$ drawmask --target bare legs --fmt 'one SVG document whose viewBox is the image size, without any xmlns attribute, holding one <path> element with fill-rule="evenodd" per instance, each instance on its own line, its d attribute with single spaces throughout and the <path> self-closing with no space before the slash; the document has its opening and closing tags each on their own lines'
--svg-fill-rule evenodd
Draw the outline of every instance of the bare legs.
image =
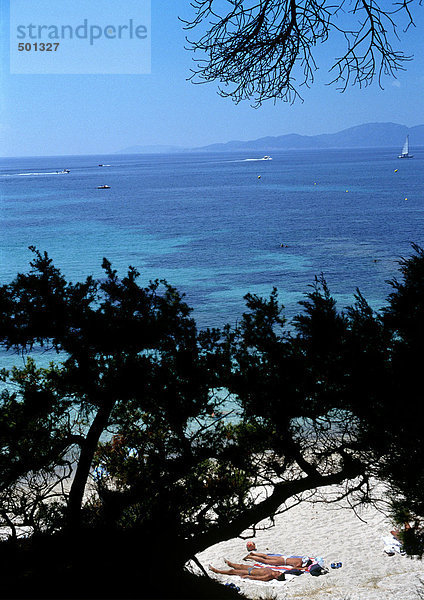
<svg viewBox="0 0 424 600">
<path fill-rule="evenodd" d="M 211 565 L 209 565 L 209 569 L 215 573 L 231 575 L 237 575 L 241 576 L 248 573 L 248 572 L 252 567 L 245 565 L 241 564 L 233 563 L 226 559 L 224 559 L 226 563 L 230 568 L 229 570 L 225 570 L 217 569 Z"/>
<path fill-rule="evenodd" d="M 242 560 L 252 560 L 256 561 L 277 566 L 285 565 L 285 557 L 281 556 L 270 556 L 266 554 L 257 552 L 251 552 Z"/>
<path fill-rule="evenodd" d="M 269 568 L 248 567 L 250 566 L 235 563 L 225 560 L 230 569 L 226 570 L 217 569 L 211 565 L 209 565 L 209 569 L 215 573 L 227 575 L 236 575 L 246 579 L 251 579 L 261 581 L 268 581 L 279 578 L 283 575 L 277 571 L 273 571 Z"/>
<path fill-rule="evenodd" d="M 232 575 L 241 575 L 242 573 L 241 571 L 234 569 L 225 570 L 216 568 L 211 565 L 209 565 L 209 570 L 210 570 L 215 573 L 219 574 Z"/>
<path fill-rule="evenodd" d="M 264 564 L 276 566 L 283 566 L 287 565 L 298 569 L 302 567 L 302 558 L 295 557 L 275 556 L 270 556 L 266 554 L 262 553 L 255 552 L 251 552 L 242 560 L 251 560 L 259 562 Z"/>
</svg>

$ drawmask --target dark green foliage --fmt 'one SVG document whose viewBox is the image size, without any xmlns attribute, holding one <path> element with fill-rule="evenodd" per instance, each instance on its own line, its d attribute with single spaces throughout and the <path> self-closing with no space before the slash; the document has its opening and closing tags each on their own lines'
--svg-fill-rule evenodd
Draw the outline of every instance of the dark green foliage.
<svg viewBox="0 0 424 600">
<path fill-rule="evenodd" d="M 82 581 L 86 568 L 73 554 L 76 547 L 89 548 L 94 573 L 102 562 L 121 577 L 130 578 L 147 557 L 142 551 L 135 562 L 122 547 L 139 539 L 152 556 L 175 547 L 168 567 L 176 578 L 184 577 L 183 565 L 198 552 L 219 541 L 239 536 L 244 530 L 277 513 L 288 499 L 327 485 L 345 483 L 347 489 L 368 502 L 372 500 L 370 480 L 377 477 L 390 484 L 395 507 L 407 507 L 412 519 L 424 517 L 423 490 L 424 477 L 422 399 L 419 390 L 424 320 L 424 252 L 415 246 L 415 255 L 401 264 L 402 282 L 394 281 L 388 307 L 380 314 L 373 312 L 358 290 L 353 306 L 340 313 L 323 277 L 317 278 L 302 304 L 303 311 L 288 329 L 275 289 L 268 300 L 248 294 L 247 309 L 238 327 L 199 332 L 181 295 L 165 282 L 155 281 L 141 288 L 134 268 L 121 280 L 105 259 L 105 279 L 74 284 L 66 281 L 47 256 L 36 251 L 31 271 L 0 289 L 0 336 L 3 346 L 25 352 L 37 344 L 58 351 L 57 363 L 40 370 L 30 358 L 23 368 L 2 374 L 6 387 L 0 399 L 0 521 L 11 530 L 16 556 L 22 554 L 21 567 L 10 560 L 10 590 L 16 582 L 16 597 L 33 584 L 37 590 L 46 572 L 43 565 L 30 570 L 24 556 L 43 555 L 60 575 L 69 571 L 75 581 Z M 419 524 L 405 542 L 409 550 L 424 551 Z M 140 597 L 154 597 L 154 582 L 162 576 L 154 564 L 149 572 L 151 586 Z M 34 534 L 26 543 L 16 540 L 21 525 Z M 130 597 L 137 582 L 135 574 L 125 591 Z M 105 535 L 113 542 L 106 553 Z M 409 313 L 415 314 L 415 328 Z"/>
</svg>

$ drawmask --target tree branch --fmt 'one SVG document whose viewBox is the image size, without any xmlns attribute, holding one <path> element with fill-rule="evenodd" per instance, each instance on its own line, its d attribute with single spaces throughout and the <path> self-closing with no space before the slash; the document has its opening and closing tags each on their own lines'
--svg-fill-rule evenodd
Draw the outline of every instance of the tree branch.
<svg viewBox="0 0 424 600">
<path fill-rule="evenodd" d="M 219 522 L 210 526 L 210 530 L 190 542 L 191 551 L 195 554 L 220 541 L 231 539 L 238 536 L 246 529 L 277 512 L 280 506 L 288 499 L 309 490 L 341 483 L 345 480 L 356 478 L 363 473 L 363 465 L 358 461 L 351 460 L 349 464 L 339 471 L 328 475 L 313 474 L 295 481 L 283 482 L 275 484 L 273 492 L 269 497 L 243 512 L 243 513 L 229 522 Z"/>
</svg>

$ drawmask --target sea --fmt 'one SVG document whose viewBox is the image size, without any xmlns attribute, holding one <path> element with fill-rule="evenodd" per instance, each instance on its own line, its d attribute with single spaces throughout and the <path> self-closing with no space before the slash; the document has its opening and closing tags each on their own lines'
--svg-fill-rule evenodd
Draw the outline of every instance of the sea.
<svg viewBox="0 0 424 600">
<path fill-rule="evenodd" d="M 398 274 L 398 259 L 412 254 L 411 243 L 424 244 L 424 149 L 414 149 L 414 159 L 398 160 L 399 148 L 345 150 L 307 150 L 271 152 L 272 160 L 261 160 L 262 153 L 190 153 L 143 155 L 103 155 L 9 158 L 0 159 L 1 218 L 0 265 L 0 284 L 8 283 L 20 272 L 27 272 L 31 258 L 30 244 L 47 253 L 71 281 L 81 280 L 90 274 L 100 278 L 104 276 L 101 265 L 104 256 L 124 276 L 130 264 L 139 270 L 141 284 L 153 279 L 165 279 L 184 293 L 199 328 L 235 325 L 245 309 L 244 296 L 249 292 L 267 297 L 275 285 L 289 322 L 302 308 L 299 303 L 311 289 L 315 276 L 323 274 L 341 310 L 354 302 L 355 291 L 358 287 L 374 309 L 382 308 L 391 289 L 387 282 Z M 97 189 L 107 184 L 110 189 Z"/>
</svg>

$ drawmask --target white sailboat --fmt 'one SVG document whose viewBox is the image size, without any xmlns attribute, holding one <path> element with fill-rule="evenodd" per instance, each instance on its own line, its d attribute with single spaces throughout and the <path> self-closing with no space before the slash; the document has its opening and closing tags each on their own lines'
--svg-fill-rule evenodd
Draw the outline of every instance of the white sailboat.
<svg viewBox="0 0 424 600">
<path fill-rule="evenodd" d="M 406 138 L 402 151 L 401 155 L 398 156 L 398 158 L 413 158 L 413 155 L 409 154 L 409 135 L 407 135 Z"/>
</svg>

